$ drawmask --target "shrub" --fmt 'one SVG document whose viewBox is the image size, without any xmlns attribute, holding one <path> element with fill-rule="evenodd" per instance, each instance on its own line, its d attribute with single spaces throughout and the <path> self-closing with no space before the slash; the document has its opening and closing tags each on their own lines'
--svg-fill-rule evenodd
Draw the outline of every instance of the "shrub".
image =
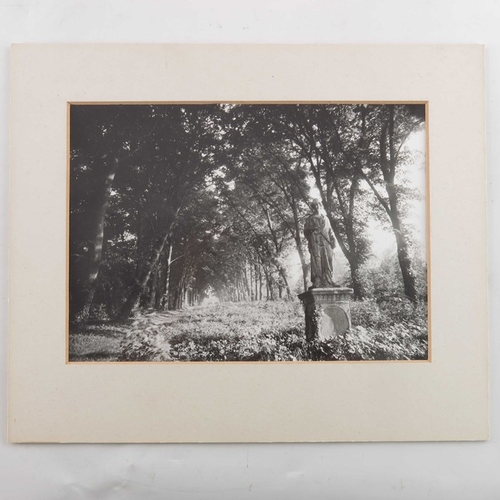
<svg viewBox="0 0 500 500">
<path fill-rule="evenodd" d="M 117 361 L 166 361 L 170 359 L 168 342 L 166 342 L 165 335 L 160 331 L 156 325 L 149 323 L 147 318 L 140 317 L 133 322 L 129 330 L 123 339 L 120 345 L 120 351 Z"/>
<path fill-rule="evenodd" d="M 304 358 L 305 339 L 303 331 L 298 327 L 287 329 L 282 329 L 275 332 L 270 331 L 262 332 L 256 335 L 243 336 L 239 335 L 215 334 L 205 335 L 201 333 L 190 334 L 184 333 L 173 336 L 170 340 L 171 349 L 170 353 L 173 359 L 189 361 L 293 361 Z"/>
<path fill-rule="evenodd" d="M 381 313 L 379 305 L 372 299 L 367 299 L 362 301 L 352 302 L 350 307 L 351 311 L 352 324 L 362 326 L 366 328 L 374 326 L 381 321 Z"/>
<path fill-rule="evenodd" d="M 351 303 L 351 310 L 352 324 L 366 328 L 374 328 L 380 330 L 402 323 L 409 323 L 417 325 L 422 328 L 427 329 L 427 304 L 423 303 L 414 304 L 405 297 L 391 297 L 379 302 L 372 299 L 367 299 Z"/>
</svg>

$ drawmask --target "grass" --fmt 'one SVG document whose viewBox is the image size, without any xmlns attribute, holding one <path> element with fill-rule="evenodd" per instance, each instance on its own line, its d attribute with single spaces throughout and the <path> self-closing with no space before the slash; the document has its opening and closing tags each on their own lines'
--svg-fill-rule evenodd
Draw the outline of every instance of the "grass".
<svg viewBox="0 0 500 500">
<path fill-rule="evenodd" d="M 69 361 L 116 361 L 121 351 L 121 343 L 127 331 L 127 324 L 121 324 L 121 325 L 103 322 L 84 325 L 71 325 L 70 329 L 69 350 L 70 356 Z"/>
<path fill-rule="evenodd" d="M 262 302 L 228 303 L 196 307 L 180 311 L 138 313 L 134 320 L 124 324 L 100 323 L 88 325 L 73 325 L 70 337 L 70 361 L 237 361 L 390 360 L 427 359 L 427 304 L 413 305 L 404 299 L 394 299 L 381 303 L 371 300 L 352 302 L 351 307 L 353 328 L 342 335 L 310 343 L 306 342 L 304 335 L 304 318 L 301 305 L 297 302 Z"/>
</svg>

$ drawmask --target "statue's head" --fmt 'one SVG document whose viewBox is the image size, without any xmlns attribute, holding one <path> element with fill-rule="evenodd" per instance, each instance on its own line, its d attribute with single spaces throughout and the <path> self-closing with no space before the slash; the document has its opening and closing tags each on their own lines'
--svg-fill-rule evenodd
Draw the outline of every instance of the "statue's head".
<svg viewBox="0 0 500 500">
<path fill-rule="evenodd" d="M 319 212 L 320 205 L 319 201 L 315 200 L 312 200 L 311 205 L 312 212 L 315 214 L 318 214 Z"/>
</svg>

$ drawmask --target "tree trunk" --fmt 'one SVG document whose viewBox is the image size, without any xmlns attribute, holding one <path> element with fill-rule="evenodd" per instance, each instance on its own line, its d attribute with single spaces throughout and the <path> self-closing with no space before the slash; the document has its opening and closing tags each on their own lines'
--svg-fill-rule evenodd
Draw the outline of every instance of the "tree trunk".
<svg viewBox="0 0 500 500">
<path fill-rule="evenodd" d="M 255 300 L 254 274 L 253 266 L 250 264 L 249 263 L 249 267 L 250 295 L 250 300 L 253 301 Z"/>
<path fill-rule="evenodd" d="M 389 109 L 389 120 L 387 126 L 382 129 L 380 148 L 381 164 L 385 182 L 386 190 L 388 195 L 390 212 L 389 215 L 392 225 L 396 241 L 398 259 L 402 275 L 405 295 L 413 302 L 417 302 L 416 280 L 412 269 L 410 256 L 404 233 L 403 234 L 400 218 L 400 211 L 398 195 L 394 184 L 397 160 L 397 154 L 394 143 L 395 127 L 395 109 L 393 105 Z M 387 158 L 387 138 L 389 143 L 389 158 Z"/>
<path fill-rule="evenodd" d="M 258 291 L 259 281 L 258 282 L 259 273 L 257 265 L 255 265 L 254 268 L 254 272 L 255 290 L 255 301 L 258 301 L 259 299 L 259 295 Z"/>
<path fill-rule="evenodd" d="M 155 293 L 154 302 L 151 306 L 156 310 L 161 310 L 162 306 L 162 298 L 165 292 L 165 275 L 166 271 L 165 267 L 165 263 L 160 261 L 157 274 L 156 286 Z"/>
<path fill-rule="evenodd" d="M 291 297 L 291 293 L 290 289 L 286 275 L 286 272 L 284 268 L 280 266 L 278 266 L 278 268 L 280 275 L 283 280 L 285 287 L 287 295 L 287 299 Z M 281 288 L 280 291 L 279 297 L 281 298 Z"/>
<path fill-rule="evenodd" d="M 122 307 L 119 315 L 120 319 L 127 319 L 130 315 L 133 309 L 137 303 L 144 288 L 147 284 L 153 271 L 156 266 L 165 247 L 171 236 L 171 227 L 155 251 L 149 263 L 145 267 L 145 269 L 139 279 L 135 282 L 127 299 Z"/>
<path fill-rule="evenodd" d="M 296 242 L 297 250 L 299 257 L 301 265 L 304 290 L 305 291 L 307 291 L 308 287 L 308 269 L 304 255 L 304 253 L 301 246 L 300 240 Z"/>
<path fill-rule="evenodd" d="M 245 295 L 245 300 L 251 300 L 251 294 L 250 289 L 251 291 L 251 286 L 249 283 L 249 276 L 250 272 L 249 272 L 247 263 L 245 260 L 244 271 L 244 275 Z"/>
<path fill-rule="evenodd" d="M 294 226 L 295 230 L 294 239 L 301 264 L 303 281 L 304 291 L 308 291 L 308 270 L 306 261 L 302 247 L 301 231 L 299 219 L 296 202 L 294 198 L 292 198 L 292 205 L 291 203 L 294 219 Z"/>
<path fill-rule="evenodd" d="M 88 277 L 86 282 L 82 308 L 78 319 L 85 322 L 88 318 L 97 287 L 97 279 L 100 265 L 102 261 L 103 253 L 105 219 L 110 200 L 113 182 L 119 166 L 118 158 L 114 158 L 104 185 L 103 193 L 100 204 L 96 213 L 95 224 L 95 235 L 92 244 L 92 249 L 90 253 Z"/>
<path fill-rule="evenodd" d="M 364 296 L 364 288 L 361 282 L 359 270 L 359 262 L 354 258 L 349 261 L 350 267 L 350 272 L 352 285 L 354 294 L 353 295 L 354 300 L 361 300 Z"/>
<path fill-rule="evenodd" d="M 157 286 L 158 288 L 157 282 L 158 284 L 158 275 L 160 271 L 161 270 L 157 269 L 152 273 L 151 280 L 151 291 L 149 299 L 149 308 L 154 308 L 156 302 Z"/>
<path fill-rule="evenodd" d="M 84 298 L 84 302 L 80 313 L 78 316 L 79 321 L 87 321 L 89 317 L 90 313 L 90 309 L 93 301 L 97 286 L 96 276 L 88 286 Z"/>
<path fill-rule="evenodd" d="M 396 217 L 393 221 L 393 229 L 396 241 L 398 259 L 402 275 L 404 290 L 405 295 L 413 302 L 416 302 L 418 298 L 416 287 L 416 279 L 413 271 L 406 241 L 402 232 L 399 221 Z"/>
<path fill-rule="evenodd" d="M 156 310 L 161 310 L 168 309 L 169 301 L 169 283 L 173 246 L 171 242 L 167 242 L 162 257 L 162 261 L 160 264 L 161 271 L 158 280 L 158 289 L 156 295 L 155 304 L 154 306 Z"/>
</svg>

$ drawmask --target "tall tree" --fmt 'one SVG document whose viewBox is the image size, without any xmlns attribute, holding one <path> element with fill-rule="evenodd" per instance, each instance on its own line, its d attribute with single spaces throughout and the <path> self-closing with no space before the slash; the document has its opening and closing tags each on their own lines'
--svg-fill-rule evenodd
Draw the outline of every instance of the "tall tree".
<svg viewBox="0 0 500 500">
<path fill-rule="evenodd" d="M 401 271 L 405 295 L 412 301 L 416 301 L 418 297 L 415 272 L 412 265 L 412 258 L 409 246 L 410 233 L 404 223 L 407 198 L 416 196 L 414 190 L 407 186 L 401 172 L 409 157 L 409 153 L 404 147 L 409 137 L 421 127 L 425 118 L 423 105 L 385 105 L 383 106 L 366 106 L 363 111 L 372 124 L 372 128 L 376 136 L 367 149 L 368 153 L 363 161 L 357 162 L 360 174 L 370 188 L 383 211 L 389 219 L 396 241 L 398 261 Z"/>
<path fill-rule="evenodd" d="M 150 107 L 143 107 L 136 109 L 121 105 L 97 106 L 75 106 L 71 107 L 70 149 L 72 167 L 71 172 L 71 191 L 72 207 L 70 227 L 71 231 L 71 253 L 72 263 L 70 281 L 70 288 L 72 309 L 71 314 L 73 318 L 79 317 L 84 320 L 88 317 L 97 286 L 97 278 L 103 257 L 105 222 L 116 175 L 120 167 L 131 162 L 141 150 L 151 133 L 154 126 L 150 121 Z"/>
</svg>

